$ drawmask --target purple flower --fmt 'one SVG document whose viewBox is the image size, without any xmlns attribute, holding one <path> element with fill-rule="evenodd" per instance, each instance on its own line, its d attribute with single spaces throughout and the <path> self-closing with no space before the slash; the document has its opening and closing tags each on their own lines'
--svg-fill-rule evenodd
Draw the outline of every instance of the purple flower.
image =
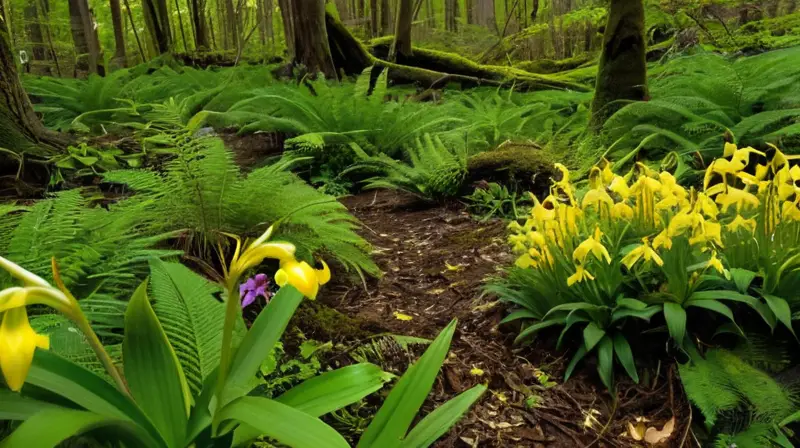
<svg viewBox="0 0 800 448">
<path fill-rule="evenodd" d="M 269 290 L 270 283 L 266 274 L 257 274 L 256 276 L 249 279 L 244 283 L 240 285 L 241 306 L 244 308 L 248 306 L 254 302 L 258 296 L 262 296 L 268 302 L 272 294 Z"/>
</svg>

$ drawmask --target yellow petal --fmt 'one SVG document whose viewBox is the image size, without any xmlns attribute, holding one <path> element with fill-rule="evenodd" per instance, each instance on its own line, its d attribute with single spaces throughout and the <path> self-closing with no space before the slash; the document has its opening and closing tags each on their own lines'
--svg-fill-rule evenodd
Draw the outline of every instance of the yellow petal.
<svg viewBox="0 0 800 448">
<path fill-rule="evenodd" d="M 728 143 L 726 142 L 724 146 L 724 152 L 723 157 L 728 158 L 728 157 L 732 157 L 737 150 L 737 145 L 732 143 Z"/>
<path fill-rule="evenodd" d="M 617 219 L 632 219 L 634 215 L 633 209 L 628 205 L 621 202 L 614 205 L 611 210 L 611 217 Z"/>
<path fill-rule="evenodd" d="M 408 315 L 396 311 L 392 314 L 397 320 L 406 321 L 410 321 L 414 318 L 412 316 Z"/>
<path fill-rule="evenodd" d="M 36 347 L 49 350 L 49 337 L 36 334 L 29 324 L 26 310 L 23 306 L 5 311 L 0 329 L 0 366 L 6 382 L 10 389 L 16 391 L 21 390 L 31 365 Z"/>
<path fill-rule="evenodd" d="M 644 245 L 635 248 L 622 259 L 622 263 L 626 266 L 628 270 L 631 270 L 634 265 L 643 257 L 644 253 Z"/>
<path fill-rule="evenodd" d="M 312 300 L 316 298 L 320 285 L 327 283 L 330 278 L 330 270 L 323 261 L 324 268 L 321 270 L 316 270 L 307 263 L 294 260 L 281 261 L 281 267 L 275 275 L 275 281 L 280 286 L 291 285 L 305 296 Z"/>
</svg>

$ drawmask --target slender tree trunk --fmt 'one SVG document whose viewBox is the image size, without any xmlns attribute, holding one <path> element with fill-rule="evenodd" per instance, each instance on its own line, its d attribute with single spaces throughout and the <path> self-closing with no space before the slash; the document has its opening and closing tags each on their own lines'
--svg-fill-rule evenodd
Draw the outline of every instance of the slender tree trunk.
<svg viewBox="0 0 800 448">
<path fill-rule="evenodd" d="M 175 0 L 175 5 L 176 11 L 178 18 L 178 25 L 179 27 L 184 49 L 184 51 L 188 53 L 189 50 L 187 40 L 185 34 L 183 22 L 182 15 L 179 4 L 179 0 Z"/>
<path fill-rule="evenodd" d="M 786 14 L 791 14 L 795 12 L 797 8 L 797 0 L 788 0 L 787 3 L 787 7 Z"/>
<path fill-rule="evenodd" d="M 75 71 L 87 71 L 90 73 L 104 74 L 104 69 L 102 66 L 102 57 L 92 17 L 86 0 L 69 0 L 69 5 L 70 19 L 72 35 L 76 53 L 76 60 Z"/>
<path fill-rule="evenodd" d="M 380 36 L 379 21 L 379 5 L 378 0 L 370 0 L 370 35 L 374 38 Z"/>
<path fill-rule="evenodd" d="M 41 157 L 49 157 L 67 145 L 65 140 L 60 136 L 45 129 L 35 113 L 18 77 L 14 53 L 10 43 L 10 37 L 5 20 L 0 20 L 0 93 L 0 147 L 19 155 L 16 157 L 0 150 L 0 178 L 6 175 L 16 175 L 23 166 L 27 168 L 30 164 L 22 164 L 22 159 L 30 156 Z"/>
<path fill-rule="evenodd" d="M 392 11 L 391 4 L 390 0 L 381 0 L 381 27 L 384 35 L 389 35 L 393 32 L 392 27 Z"/>
<path fill-rule="evenodd" d="M 153 39 L 154 47 L 158 54 L 163 54 L 169 52 L 172 45 L 172 39 L 166 0 L 142 0 L 145 21 L 148 28 Z"/>
<path fill-rule="evenodd" d="M 195 45 L 196 49 L 201 50 L 201 49 L 205 50 L 209 49 L 208 30 L 206 24 L 206 18 L 205 14 L 206 2 L 205 0 L 192 0 L 192 20 L 195 31 Z"/>
<path fill-rule="evenodd" d="M 535 23 L 538 16 L 540 5 L 540 0 L 533 0 L 532 8 L 531 13 L 531 23 Z"/>
<path fill-rule="evenodd" d="M 142 62 L 143 63 L 147 61 L 147 57 L 144 51 L 138 32 L 130 6 L 129 2 L 128 0 L 124 0 L 124 4 L 126 8 L 128 15 L 129 20 L 137 45 Z"/>
<path fill-rule="evenodd" d="M 395 30 L 394 40 L 391 47 L 389 55 L 389 60 L 393 62 L 398 60 L 401 64 L 410 57 L 412 53 L 412 47 L 411 36 L 414 4 L 414 0 L 400 0 L 397 16 Z"/>
<path fill-rule="evenodd" d="M 26 21 L 26 27 L 31 47 L 31 57 L 32 61 L 41 62 L 45 67 L 45 71 L 48 75 L 51 70 L 47 65 L 48 55 L 47 47 L 42 30 L 41 24 L 43 16 L 39 11 L 37 6 L 38 0 L 29 0 L 24 10 L 24 14 Z"/>
<path fill-rule="evenodd" d="M 225 0 L 224 4 L 226 21 L 227 24 L 226 29 L 230 46 L 238 50 L 239 48 L 239 32 L 238 28 L 239 26 L 233 2 L 233 0 Z"/>
<path fill-rule="evenodd" d="M 602 53 L 597 78 L 595 95 L 593 100 L 591 125 L 595 130 L 599 130 L 607 118 L 623 106 L 616 101 L 621 100 L 641 101 L 647 97 L 647 85 L 646 50 L 644 26 L 644 13 L 643 0 L 612 0 L 604 36 Z"/>
<path fill-rule="evenodd" d="M 115 45 L 114 64 L 119 67 L 124 67 L 127 65 L 126 56 L 126 52 L 122 13 L 120 0 L 110 0 L 110 5 L 115 41 Z"/>
<path fill-rule="evenodd" d="M 489 29 L 495 32 L 499 32 L 497 25 L 495 10 L 495 0 L 477 0 L 476 23 Z"/>
<path fill-rule="evenodd" d="M 334 65 L 326 28 L 325 9 L 325 0 L 291 0 L 292 32 L 292 37 L 294 52 L 293 63 L 304 65 L 312 75 L 321 71 L 328 79 L 337 79 L 337 73 Z M 287 43 L 291 36 L 287 35 Z"/>
</svg>

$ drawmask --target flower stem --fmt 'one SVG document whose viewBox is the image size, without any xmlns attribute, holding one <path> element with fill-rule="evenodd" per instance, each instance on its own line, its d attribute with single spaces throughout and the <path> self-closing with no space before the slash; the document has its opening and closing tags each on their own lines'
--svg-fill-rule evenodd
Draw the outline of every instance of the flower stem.
<svg viewBox="0 0 800 448">
<path fill-rule="evenodd" d="M 226 307 L 223 329 L 221 349 L 221 355 L 217 379 L 216 392 L 217 402 L 215 416 L 225 403 L 222 396 L 232 360 L 232 336 L 239 310 L 239 304 L 235 289 L 236 280 L 228 280 L 227 290 Z"/>
<path fill-rule="evenodd" d="M 131 396 L 130 392 L 124 379 L 123 379 L 110 356 L 92 328 L 88 321 L 82 313 L 78 313 L 74 321 L 77 325 L 79 329 L 86 337 L 92 349 L 108 373 L 114 381 L 118 389 L 127 396 Z"/>
</svg>

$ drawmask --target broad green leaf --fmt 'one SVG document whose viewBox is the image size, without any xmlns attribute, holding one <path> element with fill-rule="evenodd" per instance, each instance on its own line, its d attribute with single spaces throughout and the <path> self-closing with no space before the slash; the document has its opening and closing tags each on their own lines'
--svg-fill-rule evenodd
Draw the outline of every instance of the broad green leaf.
<svg viewBox="0 0 800 448">
<path fill-rule="evenodd" d="M 522 319 L 537 319 L 539 316 L 539 314 L 526 309 L 519 309 L 521 310 L 516 310 L 512 312 L 498 324 L 501 325 L 517 320 Z"/>
<path fill-rule="evenodd" d="M 636 310 L 629 308 L 618 309 L 613 312 L 611 322 L 614 323 L 628 317 L 634 317 L 649 322 L 653 316 L 662 310 L 662 305 L 652 305 L 642 310 Z"/>
<path fill-rule="evenodd" d="M 564 339 L 569 332 L 569 331 L 575 323 L 590 322 L 589 318 L 586 317 L 580 314 L 576 311 L 574 311 L 568 315 L 566 319 L 566 324 L 559 337 L 556 348 L 560 350 Z"/>
<path fill-rule="evenodd" d="M 749 270 L 738 268 L 733 268 L 729 270 L 731 278 L 734 282 L 739 293 L 746 294 L 752 282 L 755 278 L 757 274 L 754 272 Z"/>
<path fill-rule="evenodd" d="M 204 380 L 219 364 L 225 305 L 214 298 L 213 294 L 220 291 L 219 287 L 193 272 L 182 264 L 165 262 L 159 259 L 152 259 L 150 263 L 151 281 L 150 283 L 155 312 L 179 360 L 190 387 L 195 394 L 200 392 Z"/>
<path fill-rule="evenodd" d="M 357 402 L 368 395 L 381 389 L 385 383 L 391 380 L 393 375 L 385 372 L 377 366 L 369 363 L 362 363 L 349 366 L 325 373 L 310 379 L 294 387 L 277 398 L 277 401 L 314 416 L 318 417 L 351 404 Z"/>
<path fill-rule="evenodd" d="M 30 398 L 6 389 L 0 389 L 0 420 L 25 420 L 42 411 L 52 409 L 66 409 L 58 405 Z"/>
<path fill-rule="evenodd" d="M 584 358 L 587 353 L 585 346 L 581 345 L 577 350 L 566 369 L 564 381 L 567 381 L 571 376 L 578 363 Z"/>
<path fill-rule="evenodd" d="M 129 419 L 147 430 L 154 439 L 159 440 L 158 446 L 166 446 L 155 426 L 135 403 L 130 398 L 119 391 L 111 384 L 96 374 L 49 351 L 36 350 L 33 363 L 26 379 L 26 383 L 49 391 L 65 398 L 94 413 L 117 419 Z"/>
<path fill-rule="evenodd" d="M 448 352 L 452 338 L 456 329 L 457 321 L 453 320 L 438 336 L 416 363 L 412 365 L 400 379 L 392 390 L 366 430 L 362 435 L 357 446 L 361 448 L 389 448 L 398 446 L 401 440 L 406 434 L 415 417 L 430 391 Z"/>
<path fill-rule="evenodd" d="M 795 334 L 792 324 L 792 315 L 790 307 L 787 301 L 781 297 L 765 294 L 763 296 L 770 309 L 781 323 L 793 334 Z"/>
<path fill-rule="evenodd" d="M 598 372 L 604 384 L 609 390 L 613 390 L 613 370 L 614 348 L 614 343 L 610 337 L 606 335 L 601 339 L 597 345 Z"/>
<path fill-rule="evenodd" d="M 566 320 L 562 317 L 548 320 L 531 325 L 522 330 L 519 335 L 515 338 L 514 343 L 516 344 L 532 336 L 539 331 L 556 325 L 563 325 Z"/>
<path fill-rule="evenodd" d="M 227 403 L 250 392 L 252 380 L 257 373 L 263 361 L 268 355 L 283 334 L 291 318 L 303 299 L 303 295 L 293 287 L 286 285 L 274 296 L 265 309 L 261 312 L 236 350 L 226 382 L 223 403 Z"/>
<path fill-rule="evenodd" d="M 617 300 L 617 306 L 639 311 L 645 310 L 648 306 L 646 303 L 636 299 L 628 298 L 622 298 Z"/>
<path fill-rule="evenodd" d="M 152 421 L 171 448 L 182 448 L 185 440 L 191 396 L 179 362 L 149 302 L 147 295 L 147 281 L 138 287 L 130 301 L 125 317 L 125 336 L 123 342 L 123 352 L 125 376 L 134 399 Z"/>
<path fill-rule="evenodd" d="M 400 445 L 403 448 L 427 448 L 459 421 L 474 403 L 483 395 L 487 388 L 483 385 L 477 385 L 445 403 L 422 419 L 410 432 Z"/>
<path fill-rule="evenodd" d="M 697 307 L 706 309 L 723 315 L 733 322 L 735 323 L 734 316 L 732 310 L 726 305 L 716 300 L 692 300 L 687 302 L 686 307 Z"/>
<path fill-rule="evenodd" d="M 686 334 L 686 321 L 687 317 L 685 311 L 681 305 L 674 302 L 666 302 L 664 305 L 664 312 L 665 318 L 670 335 L 675 342 L 681 347 Z"/>
<path fill-rule="evenodd" d="M 128 420 L 122 420 L 85 411 L 65 409 L 49 409 L 42 411 L 26 420 L 9 436 L 0 443 L 0 448 L 13 448 L 22 447 L 49 448 L 58 446 L 64 440 L 91 430 L 103 427 L 113 427 L 115 436 L 120 441 L 125 441 L 127 446 L 159 446 L 141 429 Z"/>
<path fill-rule="evenodd" d="M 220 412 L 220 421 L 233 420 L 256 429 L 260 434 L 275 440 L 281 444 L 295 448 L 349 448 L 348 444 L 338 432 L 317 418 L 306 413 L 276 401 L 259 397 L 241 397 L 228 404 Z"/>
<path fill-rule="evenodd" d="M 620 332 L 615 332 L 613 339 L 614 352 L 620 363 L 626 371 L 626 372 L 635 383 L 639 384 L 639 378 L 631 348 L 626 338 Z"/>
<path fill-rule="evenodd" d="M 591 352 L 598 343 L 606 336 L 606 332 L 602 329 L 597 326 L 593 321 L 585 327 L 583 332 L 584 340 L 584 345 L 587 352 Z"/>
<path fill-rule="evenodd" d="M 572 311 L 577 310 L 596 311 L 604 309 L 605 307 L 595 305 L 583 302 L 577 303 L 569 303 L 556 306 L 552 308 L 548 312 L 545 316 L 545 319 L 549 317 L 551 314 L 556 313 L 560 311 Z"/>
</svg>

